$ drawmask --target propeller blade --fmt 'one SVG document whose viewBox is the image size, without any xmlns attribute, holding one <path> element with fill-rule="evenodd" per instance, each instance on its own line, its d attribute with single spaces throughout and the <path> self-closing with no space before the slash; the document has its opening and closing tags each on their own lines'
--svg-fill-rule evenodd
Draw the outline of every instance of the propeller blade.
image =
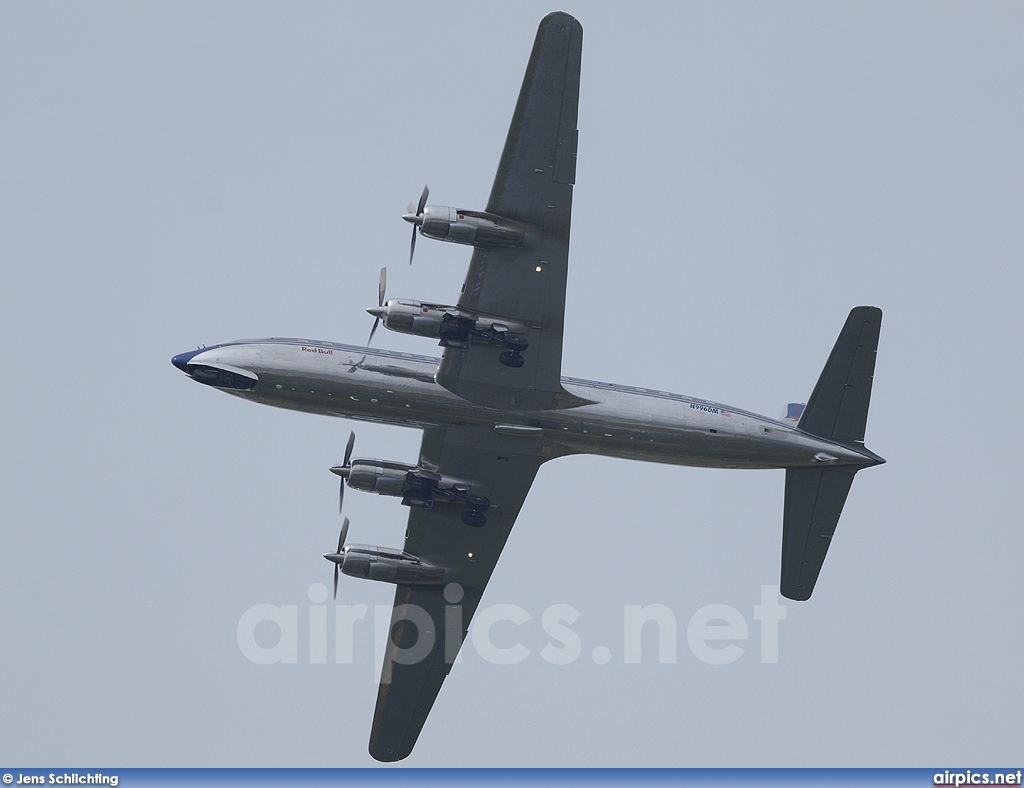
<svg viewBox="0 0 1024 788">
<path fill-rule="evenodd" d="M 333 561 L 335 565 L 333 585 L 334 585 L 334 598 L 336 601 L 339 575 L 341 566 L 336 559 L 342 552 L 347 535 L 349 526 L 349 520 L 346 516 L 343 523 L 339 538 L 337 549 L 335 554 L 325 554 L 325 558 Z"/>
<path fill-rule="evenodd" d="M 342 511 L 344 494 L 345 485 L 345 481 L 343 477 L 340 479 L 339 496 L 339 507 L 338 511 L 340 516 Z"/>
<path fill-rule="evenodd" d="M 368 308 L 365 310 L 376 318 L 369 335 L 367 345 L 371 343 L 381 319 L 387 313 L 384 307 L 386 290 L 387 266 L 381 268 L 378 289 L 378 307 L 374 308 Z"/>
<path fill-rule="evenodd" d="M 349 466 L 354 446 L 355 436 L 353 431 L 351 431 L 347 444 L 345 452 L 343 466 Z"/>
<path fill-rule="evenodd" d="M 414 216 L 420 220 L 416 222 L 413 216 L 405 215 L 406 220 L 414 222 L 411 238 L 409 264 L 411 266 L 413 259 L 415 249 L 417 232 L 416 225 L 422 226 L 422 217 L 429 193 L 429 188 L 426 184 L 419 199 Z"/>
<path fill-rule="evenodd" d="M 341 553 L 345 540 L 346 540 L 349 527 L 349 519 L 346 517 L 343 522 L 343 525 L 339 536 L 339 540 L 337 552 Z"/>
</svg>

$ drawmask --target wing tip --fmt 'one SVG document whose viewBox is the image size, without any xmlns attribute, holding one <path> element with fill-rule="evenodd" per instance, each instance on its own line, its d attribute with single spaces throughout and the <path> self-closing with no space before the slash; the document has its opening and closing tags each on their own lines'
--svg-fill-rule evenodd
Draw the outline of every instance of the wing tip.
<svg viewBox="0 0 1024 788">
<path fill-rule="evenodd" d="M 412 751 L 412 746 L 405 747 L 404 743 L 399 746 L 390 745 L 390 746 L 379 741 L 373 736 L 371 736 L 368 747 L 368 751 L 372 758 L 380 762 L 388 763 L 395 762 L 402 760 L 409 756 Z"/>
<path fill-rule="evenodd" d="M 543 27 L 553 23 L 562 22 L 569 24 L 581 25 L 577 19 L 567 12 L 561 11 L 552 11 L 545 15 L 541 21 L 541 27 Z"/>
<path fill-rule="evenodd" d="M 795 601 L 806 601 L 811 597 L 813 590 L 813 585 L 810 589 L 804 586 L 795 586 L 791 588 L 784 585 L 780 590 L 780 594 L 786 598 Z"/>
</svg>

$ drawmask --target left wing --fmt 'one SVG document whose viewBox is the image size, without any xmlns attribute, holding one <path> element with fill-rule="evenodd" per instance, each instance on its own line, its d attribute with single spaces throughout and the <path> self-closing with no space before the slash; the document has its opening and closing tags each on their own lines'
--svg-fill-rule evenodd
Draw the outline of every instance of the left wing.
<svg viewBox="0 0 1024 788">
<path fill-rule="evenodd" d="M 447 569 L 445 586 L 398 585 L 396 594 L 369 745 L 369 753 L 379 761 L 395 761 L 406 757 L 411 751 L 442 684 L 457 655 L 479 601 L 539 467 L 545 459 L 540 431 L 523 435 L 508 434 L 491 427 L 452 426 L 425 429 L 419 465 L 470 484 L 471 493 L 486 495 L 491 502 L 485 527 L 469 527 L 459 519 L 463 506 L 440 501 L 431 509 L 411 508 L 404 551 Z"/>
<path fill-rule="evenodd" d="M 500 348 L 484 344 L 446 348 L 435 378 L 438 384 L 465 399 L 493 408 L 520 410 L 544 409 L 582 404 L 561 387 L 561 359 L 573 184 L 575 179 L 579 90 L 583 31 L 580 23 L 567 13 L 549 13 L 540 24 L 487 207 L 487 212 L 521 224 L 526 228 L 524 244 L 514 247 L 479 247 L 474 250 L 458 305 L 470 311 L 498 316 L 524 324 L 529 345 L 522 368 L 503 366 L 498 360 Z"/>
</svg>

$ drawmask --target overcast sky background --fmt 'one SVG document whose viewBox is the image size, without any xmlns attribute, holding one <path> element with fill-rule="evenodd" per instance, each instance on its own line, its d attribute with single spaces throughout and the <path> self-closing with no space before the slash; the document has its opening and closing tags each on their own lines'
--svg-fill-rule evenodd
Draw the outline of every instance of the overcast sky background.
<svg viewBox="0 0 1024 788">
<path fill-rule="evenodd" d="M 760 664 L 754 608 L 763 584 L 778 584 L 784 472 L 696 470 L 589 457 L 562 458 L 542 468 L 483 601 L 523 606 L 533 620 L 494 628 L 495 643 L 528 645 L 533 654 L 518 666 L 492 666 L 471 651 L 450 674 L 407 766 L 944 766 L 1019 763 L 1024 633 L 1021 437 L 1024 161 L 1024 5 L 1017 3 L 642 3 L 564 3 L 585 28 L 564 374 L 689 393 L 778 417 L 786 402 L 806 400 L 851 306 L 870 303 L 885 310 L 866 443 L 889 463 L 858 475 L 812 600 L 787 604 L 778 665 Z M 337 540 L 335 464 L 355 426 L 358 455 L 415 461 L 419 432 L 260 408 L 193 383 L 168 363 L 171 356 L 199 345 L 262 335 L 365 342 L 380 266 L 389 265 L 389 295 L 449 302 L 457 297 L 471 250 L 422 239 L 410 270 L 405 206 L 429 182 L 434 203 L 484 207 L 538 23 L 550 3 L 6 3 L 0 4 L 0 242 L 2 535 L 0 545 L 0 760 L 27 765 L 219 766 L 365 766 L 378 673 L 370 617 L 357 628 L 354 665 L 308 664 L 307 589 L 332 577 L 322 556 Z M 299 606 L 299 662 L 265 667 L 248 662 L 235 641 L 239 617 L 256 603 Z M 743 657 L 728 666 L 704 665 L 686 646 L 687 621 L 706 604 L 731 604 L 751 626 Z M 623 665 L 623 606 L 650 603 L 672 608 L 680 631 L 677 664 L 659 664 L 652 630 L 641 665 Z M 350 493 L 351 540 L 400 547 L 407 511 L 393 499 Z M 576 607 L 582 657 L 562 667 L 541 660 L 541 613 L 555 603 Z M 393 587 L 343 577 L 338 602 L 389 606 Z M 430 341 L 379 331 L 378 345 L 434 355 Z M 597 645 L 612 651 L 606 666 L 589 657 Z"/>
</svg>

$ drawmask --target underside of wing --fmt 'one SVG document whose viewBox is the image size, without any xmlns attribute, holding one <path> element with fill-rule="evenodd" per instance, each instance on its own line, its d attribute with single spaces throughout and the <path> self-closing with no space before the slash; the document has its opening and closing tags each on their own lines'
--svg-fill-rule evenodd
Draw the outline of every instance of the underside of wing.
<svg viewBox="0 0 1024 788">
<path fill-rule="evenodd" d="M 369 752 L 374 759 L 385 762 L 401 760 L 410 754 L 443 683 L 452 667 L 480 599 L 479 592 L 460 593 L 452 586 L 447 593 L 454 604 L 449 605 L 440 587 L 400 585 L 396 590 L 394 605 L 369 744 Z"/>
<path fill-rule="evenodd" d="M 579 22 L 568 14 L 557 12 L 546 16 L 540 24 L 487 206 L 487 211 L 533 226 L 547 225 L 554 234 L 568 234 L 568 225 L 550 221 L 549 211 L 564 214 L 566 205 L 548 209 L 544 199 L 556 196 L 571 202 L 571 188 L 575 181 L 577 145 L 577 126 L 583 31 Z"/>
<path fill-rule="evenodd" d="M 568 14 L 558 13 L 547 15 L 540 25 L 486 211 L 525 227 L 524 241 L 518 246 L 482 246 L 475 249 L 459 302 L 461 308 L 506 319 L 519 327 L 529 346 L 520 354 L 495 345 L 479 344 L 446 348 L 437 376 L 437 383 L 464 398 L 490 407 L 509 409 L 543 409 L 581 404 L 561 388 L 561 359 L 573 184 L 575 176 L 582 26 Z"/>
<path fill-rule="evenodd" d="M 437 503 L 431 508 L 411 508 L 404 551 L 445 570 L 445 585 L 398 585 L 369 745 L 370 754 L 379 761 L 396 761 L 410 754 L 443 682 L 455 660 L 482 595 L 538 469 L 544 458 L 541 438 L 505 436 L 485 426 L 425 429 L 420 464 L 447 479 L 457 479 L 468 486 L 470 494 L 487 497 L 486 525 L 476 528 L 463 523 L 459 503 Z"/>
</svg>

